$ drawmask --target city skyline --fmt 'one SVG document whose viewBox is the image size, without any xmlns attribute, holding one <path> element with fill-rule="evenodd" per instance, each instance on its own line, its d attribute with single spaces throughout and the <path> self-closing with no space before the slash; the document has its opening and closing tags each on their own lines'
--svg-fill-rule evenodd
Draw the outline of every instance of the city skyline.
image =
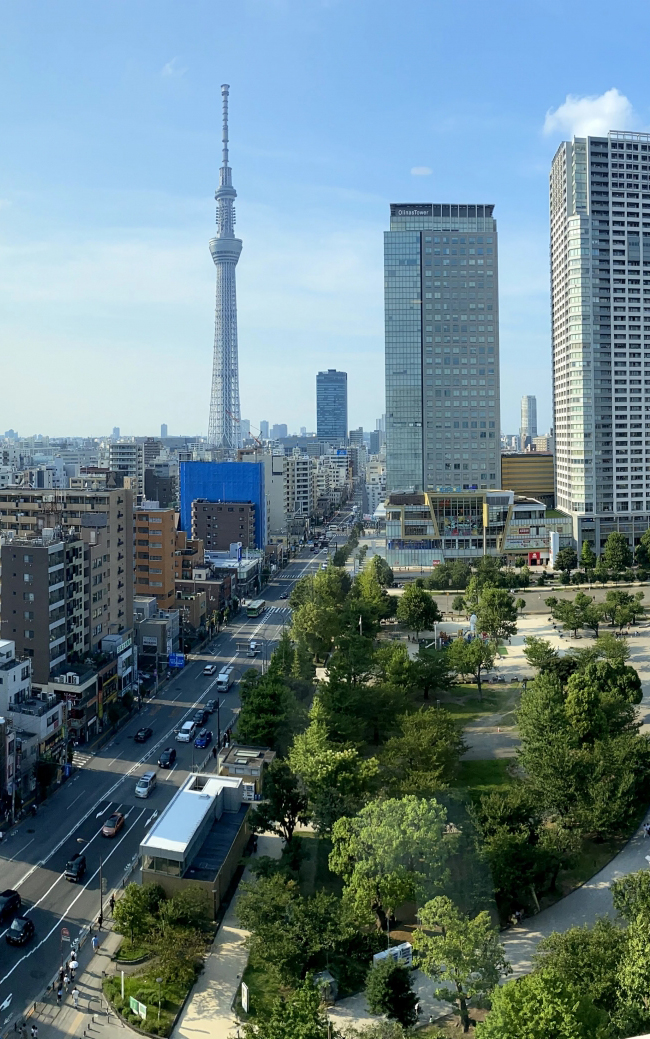
<svg viewBox="0 0 650 1039">
<path fill-rule="evenodd" d="M 529 380 L 538 390 L 539 428 L 551 426 L 547 174 L 559 141 L 575 132 L 642 127 L 648 122 L 649 90 L 634 56 L 648 13 L 643 11 L 630 62 L 611 59 L 597 73 L 584 50 L 566 69 L 542 60 L 554 47 L 552 21 L 533 10 L 516 23 L 473 2 L 467 10 L 435 13 L 414 2 L 408 9 L 421 27 L 416 41 L 393 53 L 393 11 L 384 3 L 372 7 L 372 46 L 358 47 L 367 32 L 368 3 L 347 11 L 337 4 L 318 10 L 267 8 L 256 18 L 245 6 L 218 14 L 221 50 L 217 77 L 207 26 L 216 24 L 213 9 L 191 2 L 181 13 L 163 0 L 153 27 L 145 9 L 116 12 L 101 0 L 79 21 L 66 6 L 57 18 L 30 19 L 23 8 L 4 9 L 0 79 L 6 95 L 20 100 L 0 116 L 6 148 L 0 179 L 1 290 L 0 337 L 7 354 L 7 378 L 21 380 L 20 358 L 29 350 L 35 371 L 48 370 L 48 379 L 34 379 L 29 397 L 7 401 L 6 425 L 29 431 L 41 428 L 49 392 L 80 397 L 72 416 L 52 415 L 51 433 L 99 434 L 115 423 L 140 434 L 158 426 L 155 404 L 164 394 L 169 427 L 207 433 L 211 359 L 205 347 L 213 335 L 214 274 L 205 261 L 205 229 L 211 216 L 208 195 L 218 140 L 214 117 L 220 81 L 234 85 L 240 227 L 245 226 L 246 250 L 238 267 L 240 375 L 243 412 L 262 415 L 269 394 L 294 426 L 310 425 L 312 373 L 330 366 L 349 371 L 350 424 L 370 427 L 383 394 L 381 237 L 386 206 L 393 198 L 491 197 L 499 207 L 501 238 L 501 334 L 504 429 L 518 429 L 517 403 L 523 390 L 518 362 L 526 354 Z M 468 27 L 467 76 L 454 79 L 448 42 Z M 179 355 L 195 373 L 203 399 L 174 393 Z M 435 92 L 431 93 L 427 61 L 414 60 L 432 47 L 440 54 Z M 599 34 L 569 10 L 564 24 L 597 43 Z M 517 63 L 532 33 L 540 42 L 521 77 Z M 275 359 L 280 354 L 292 370 L 291 393 Z M 101 376 L 107 399 L 88 391 Z M 259 75 L 275 84 L 260 98 Z M 145 401 L 138 390 L 145 373 L 150 391 Z"/>
</svg>

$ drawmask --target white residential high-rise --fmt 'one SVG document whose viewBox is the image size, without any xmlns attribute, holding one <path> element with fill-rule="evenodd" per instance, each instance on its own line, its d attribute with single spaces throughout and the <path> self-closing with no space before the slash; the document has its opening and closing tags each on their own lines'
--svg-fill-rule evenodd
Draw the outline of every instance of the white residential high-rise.
<svg viewBox="0 0 650 1039">
<path fill-rule="evenodd" d="M 389 231 L 385 233 L 385 336 L 387 491 L 472 491 L 500 487 L 500 427 L 497 227 L 492 205 L 424 204 L 392 204 Z"/>
<path fill-rule="evenodd" d="M 521 400 L 520 448 L 522 451 L 533 442 L 533 438 L 537 436 L 537 404 L 535 396 L 525 395 Z"/>
<path fill-rule="evenodd" d="M 219 172 L 219 186 L 214 196 L 217 201 L 217 234 L 209 244 L 217 275 L 216 283 L 215 330 L 212 383 L 208 435 L 208 443 L 232 454 L 241 445 L 237 325 L 236 281 L 235 270 L 242 248 L 242 241 L 234 236 L 235 215 L 234 202 L 237 193 L 232 185 L 232 172 L 228 164 L 228 107 L 229 85 L 222 85 L 223 130 L 222 135 L 222 165 Z"/>
<path fill-rule="evenodd" d="M 572 514 L 577 545 L 588 539 L 598 553 L 613 529 L 625 533 L 631 546 L 648 526 L 650 511 L 650 381 L 644 386 L 650 367 L 650 134 L 612 131 L 605 137 L 577 137 L 561 144 L 553 160 L 550 179 L 551 266 L 556 491 L 557 505 Z"/>
</svg>

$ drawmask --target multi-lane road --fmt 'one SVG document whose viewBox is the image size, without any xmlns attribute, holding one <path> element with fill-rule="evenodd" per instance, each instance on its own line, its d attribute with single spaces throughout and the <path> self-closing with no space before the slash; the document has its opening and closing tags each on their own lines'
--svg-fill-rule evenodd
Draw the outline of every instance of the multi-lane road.
<svg viewBox="0 0 650 1039">
<path fill-rule="evenodd" d="M 313 554 L 304 551 L 262 591 L 268 607 L 259 618 L 246 618 L 244 610 L 200 654 L 192 655 L 186 666 L 116 734 L 115 739 L 90 758 L 79 755 L 80 766 L 58 792 L 41 806 L 35 818 L 24 822 L 5 836 L 0 845 L 0 889 L 17 889 L 23 901 L 22 913 L 34 920 L 35 936 L 25 948 L 11 947 L 3 940 L 7 925 L 0 926 L 0 1008 L 0 1024 L 35 1000 L 52 978 L 71 946 L 60 937 L 64 928 L 72 940 L 98 916 L 100 908 L 99 874 L 101 861 L 105 905 L 112 890 L 120 887 L 155 816 L 165 807 L 194 764 L 209 753 L 174 741 L 175 732 L 200 703 L 216 698 L 216 677 L 202 674 L 206 663 L 233 664 L 237 681 L 220 699 L 221 732 L 234 723 L 239 705 L 238 680 L 248 667 L 262 668 L 265 653 L 250 659 L 245 648 L 251 637 L 263 642 L 268 658 L 284 627 L 290 622 L 290 608 L 281 595 L 289 592 L 300 576 L 316 570 L 327 557 L 326 550 Z M 177 749 L 177 759 L 173 770 L 158 770 L 158 785 L 147 800 L 135 797 L 136 778 L 149 768 L 156 768 L 160 751 L 169 745 Z M 87 872 L 78 884 L 67 882 L 63 874 L 67 860 L 83 849 L 87 859 Z M 102 823 L 117 809 L 126 816 L 125 826 L 114 839 L 101 836 Z M 134 743 L 135 732 L 145 725 L 154 731 L 146 744 Z M 217 717 L 213 714 L 207 724 L 216 734 Z"/>
</svg>

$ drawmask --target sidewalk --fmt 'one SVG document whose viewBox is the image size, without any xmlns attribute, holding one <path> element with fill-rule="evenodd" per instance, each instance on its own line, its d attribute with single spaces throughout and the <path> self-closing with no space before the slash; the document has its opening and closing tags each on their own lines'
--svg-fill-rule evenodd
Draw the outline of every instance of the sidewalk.
<svg viewBox="0 0 650 1039">
<path fill-rule="evenodd" d="M 75 984 L 80 993 L 79 1008 L 74 1008 L 71 992 L 75 985 L 71 984 L 61 1006 L 57 1006 L 55 990 L 48 992 L 43 1002 L 37 1002 L 33 1011 L 27 1017 L 27 1034 L 34 1023 L 38 1026 L 38 1039 L 61 1039 L 69 1037 L 76 1039 L 126 1039 L 137 1035 L 110 1010 L 102 992 L 102 983 L 105 975 L 115 973 L 115 964 L 111 958 L 119 946 L 121 936 L 112 931 L 100 932 L 100 942 L 97 952 L 93 951 L 91 941 L 87 941 L 78 954 L 79 967 Z"/>
<path fill-rule="evenodd" d="M 248 953 L 244 945 L 247 934 L 238 924 L 236 912 L 237 894 L 228 908 L 206 961 L 205 966 L 173 1030 L 171 1039 L 196 1039 L 199 1035 L 205 1039 L 230 1039 L 238 1034 L 237 1021 L 232 1008 L 248 958 Z M 261 835 L 258 839 L 258 854 L 279 858 L 282 846 L 281 838 L 271 835 Z M 247 870 L 243 874 L 242 881 L 253 879 Z"/>
</svg>

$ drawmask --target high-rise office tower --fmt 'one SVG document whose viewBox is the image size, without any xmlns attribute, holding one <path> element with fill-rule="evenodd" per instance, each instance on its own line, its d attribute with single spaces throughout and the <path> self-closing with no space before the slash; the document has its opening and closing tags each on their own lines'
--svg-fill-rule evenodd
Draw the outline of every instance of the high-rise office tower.
<svg viewBox="0 0 650 1039">
<path fill-rule="evenodd" d="M 317 373 L 317 438 L 321 441 L 335 445 L 344 445 L 347 441 L 347 373 L 332 369 Z"/>
<path fill-rule="evenodd" d="M 498 489 L 500 485 L 500 428 L 497 230 L 492 205 L 393 204 L 389 231 L 385 233 L 385 333 L 387 489 L 391 491 Z"/>
<path fill-rule="evenodd" d="M 236 192 L 232 185 L 232 172 L 228 164 L 228 107 L 229 85 L 221 85 L 223 118 L 222 141 L 222 165 L 219 172 L 219 186 L 215 194 L 217 205 L 217 235 L 208 243 L 216 269 L 216 293 L 213 371 L 208 433 L 208 443 L 231 453 L 241 446 L 237 325 L 236 283 L 235 268 L 242 250 L 242 241 L 234 236 L 235 215 L 234 202 Z"/>
<path fill-rule="evenodd" d="M 650 407 L 650 386 L 644 399 L 643 374 L 650 366 L 650 134 L 612 131 L 605 137 L 577 137 L 561 144 L 551 165 L 550 190 L 552 322 L 557 505 L 573 514 L 575 540 L 589 540 L 598 553 L 611 530 L 620 530 L 632 543 L 647 528 L 650 511 L 650 469 L 644 473 L 644 462 L 650 463 L 650 423 L 643 407 Z"/>
<path fill-rule="evenodd" d="M 537 436 L 537 404 L 535 396 L 528 395 L 524 395 L 521 400 L 520 448 L 522 451 L 533 442 L 533 438 Z"/>
<path fill-rule="evenodd" d="M 269 420 L 260 420 L 260 436 L 264 441 L 269 439 Z"/>
<path fill-rule="evenodd" d="M 168 426 L 166 423 L 162 423 L 164 424 L 161 424 L 161 434 L 160 432 L 161 439 L 166 439 L 168 436 Z"/>
</svg>

